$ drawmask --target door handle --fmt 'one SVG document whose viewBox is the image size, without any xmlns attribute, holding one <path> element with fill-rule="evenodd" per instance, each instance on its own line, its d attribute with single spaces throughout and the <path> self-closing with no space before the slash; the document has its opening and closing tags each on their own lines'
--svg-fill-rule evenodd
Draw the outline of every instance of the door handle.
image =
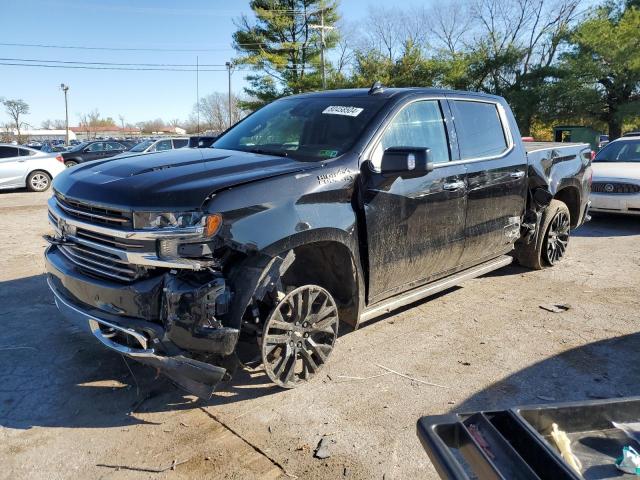
<svg viewBox="0 0 640 480">
<path fill-rule="evenodd" d="M 463 181 L 459 181 L 457 182 L 447 183 L 443 184 L 443 189 L 449 191 L 453 191 L 461 189 L 465 187 L 465 183 Z"/>
<path fill-rule="evenodd" d="M 525 176 L 525 172 L 523 171 L 517 171 L 515 172 L 511 172 L 510 175 L 511 178 L 518 179 L 522 178 Z"/>
</svg>

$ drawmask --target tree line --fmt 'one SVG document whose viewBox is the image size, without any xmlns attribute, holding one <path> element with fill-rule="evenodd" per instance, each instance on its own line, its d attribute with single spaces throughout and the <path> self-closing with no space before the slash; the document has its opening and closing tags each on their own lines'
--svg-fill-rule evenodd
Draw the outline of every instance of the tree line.
<svg viewBox="0 0 640 480">
<path fill-rule="evenodd" d="M 252 15 L 237 19 L 233 42 L 238 55 L 235 62 L 252 68 L 245 91 L 249 99 L 241 103 L 245 109 L 254 109 L 280 96 L 321 89 L 321 36 L 317 24 L 335 28 L 325 31 L 324 44 L 328 59 L 325 66 L 327 88 L 369 87 L 374 80 L 393 87 L 418 86 L 477 91 L 504 96 L 511 105 L 523 135 L 538 135 L 550 125 L 565 122 L 586 123 L 608 131 L 612 138 L 619 137 L 624 129 L 640 126 L 640 0 L 609 0 L 585 9 L 580 0 L 456 0 L 429 7 L 405 8 L 401 6 L 370 8 L 365 19 L 355 23 L 339 18 L 338 1 L 308 0 L 251 0 Z"/>
</svg>

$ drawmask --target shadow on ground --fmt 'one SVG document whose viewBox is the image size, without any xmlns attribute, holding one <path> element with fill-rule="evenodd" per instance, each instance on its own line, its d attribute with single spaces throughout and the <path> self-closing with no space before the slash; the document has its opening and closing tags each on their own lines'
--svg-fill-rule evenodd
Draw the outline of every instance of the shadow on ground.
<svg viewBox="0 0 640 480">
<path fill-rule="evenodd" d="M 572 236 L 577 237 L 602 237 L 623 236 L 640 235 L 640 217 L 626 215 L 592 214 L 592 220 L 581 227 L 572 232 Z"/>
<path fill-rule="evenodd" d="M 634 333 L 584 345 L 545 359 L 513 374 L 472 395 L 454 408 L 452 412 L 468 412 L 482 410 L 505 409 L 521 405 L 597 399 L 640 395 L 640 386 L 637 381 L 640 376 L 640 333 Z"/>
<path fill-rule="evenodd" d="M 105 348 L 85 332 L 63 320 L 54 303 L 43 275 L 0 283 L 0 389 L 0 426 L 23 429 L 34 427 L 100 428 L 130 425 L 145 422 L 130 415 L 133 409 L 137 412 L 156 412 L 185 410 L 210 405 L 237 402 L 283 391 L 270 384 L 262 371 L 239 371 L 230 382 L 222 382 L 212 400 L 204 402 L 184 393 L 163 377 L 157 378 L 155 370 L 139 364 Z"/>
</svg>

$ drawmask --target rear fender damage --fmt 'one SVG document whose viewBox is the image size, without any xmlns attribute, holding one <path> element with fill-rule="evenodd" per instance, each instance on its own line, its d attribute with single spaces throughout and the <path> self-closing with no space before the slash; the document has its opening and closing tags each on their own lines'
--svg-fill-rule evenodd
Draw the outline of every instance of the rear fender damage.
<svg viewBox="0 0 640 480">
<path fill-rule="evenodd" d="M 521 237 L 520 241 L 526 244 L 530 244 L 536 240 L 542 217 L 542 212 L 550 203 L 554 196 L 544 187 L 539 187 L 529 191 L 528 207 L 524 214 L 521 226 Z"/>
</svg>

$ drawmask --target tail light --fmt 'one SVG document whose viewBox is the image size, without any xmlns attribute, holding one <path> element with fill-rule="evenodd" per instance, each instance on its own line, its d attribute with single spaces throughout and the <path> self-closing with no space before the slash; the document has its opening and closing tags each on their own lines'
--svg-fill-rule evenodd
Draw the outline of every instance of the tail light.
<svg viewBox="0 0 640 480">
<path fill-rule="evenodd" d="M 64 163 L 64 161 L 63 157 L 59 154 L 55 156 L 56 160 L 62 163 Z"/>
</svg>

